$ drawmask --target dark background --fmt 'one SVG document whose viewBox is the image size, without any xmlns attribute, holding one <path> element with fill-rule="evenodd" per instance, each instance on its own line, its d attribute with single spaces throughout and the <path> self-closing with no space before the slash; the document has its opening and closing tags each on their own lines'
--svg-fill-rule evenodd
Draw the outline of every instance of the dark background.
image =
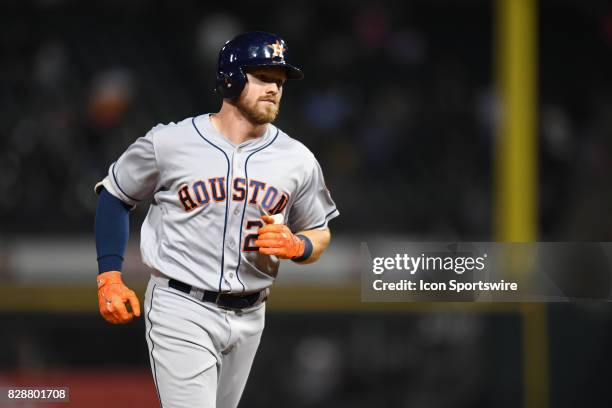
<svg viewBox="0 0 612 408">
<path fill-rule="evenodd" d="M 415 0 L 402 2 L 312 1 L 250 3 L 181 1 L 108 1 L 95 5 L 65 0 L 34 1 L 5 1 L 0 4 L 0 233 L 0 286 L 11 292 L 17 284 L 4 257 L 14 237 L 52 240 L 58 236 L 91 239 L 96 201 L 93 188 L 124 148 L 155 125 L 218 110 L 221 101 L 211 93 L 218 49 L 236 33 L 249 30 L 270 30 L 284 36 L 289 46 L 289 59 L 305 71 L 305 81 L 287 83 L 277 126 L 307 145 L 319 159 L 341 216 L 331 223 L 332 232 L 355 242 L 371 234 L 408 236 L 423 240 L 492 241 L 492 156 L 497 111 L 493 66 L 495 47 L 492 1 Z M 299 311 L 270 308 L 267 326 L 241 406 L 352 407 L 515 407 L 524 405 L 524 330 L 521 311 L 501 313 L 484 308 L 478 312 L 449 311 L 359 311 L 347 306 L 345 310 Z M 539 239 L 543 241 L 610 241 L 612 228 L 612 8 L 606 1 L 542 0 L 538 20 L 539 96 Z M 43 307 L 21 308 L 0 299 L 0 382 L 37 385 L 28 375 L 86 370 L 95 382 L 97 373 L 137 370 L 135 376 L 149 377 L 143 320 L 125 327 L 110 327 L 101 321 L 95 308 L 95 289 L 91 288 L 92 308 L 79 312 L 50 312 Z M 608 389 L 612 311 L 607 302 L 546 305 L 547 386 L 550 407 L 609 406 L 612 402 Z M 132 218 L 132 238 L 136 238 L 147 207 L 142 205 Z M 103 399 L 118 408 L 121 401 L 107 393 Z M 95 275 L 94 259 L 86 274 Z M 49 288 L 63 295 L 61 285 Z"/>
</svg>

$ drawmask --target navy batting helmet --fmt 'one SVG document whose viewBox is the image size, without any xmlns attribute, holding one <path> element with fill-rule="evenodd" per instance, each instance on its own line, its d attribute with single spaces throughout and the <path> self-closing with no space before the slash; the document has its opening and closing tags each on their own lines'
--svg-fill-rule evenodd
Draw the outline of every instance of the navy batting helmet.
<svg viewBox="0 0 612 408">
<path fill-rule="evenodd" d="M 300 69 L 287 62 L 287 46 L 284 40 L 275 34 L 260 31 L 241 34 L 226 43 L 219 53 L 215 92 L 224 98 L 234 98 L 240 95 L 247 81 L 246 73 L 242 68 L 249 67 L 276 66 L 285 67 L 287 79 L 302 79 L 304 75 Z"/>
</svg>

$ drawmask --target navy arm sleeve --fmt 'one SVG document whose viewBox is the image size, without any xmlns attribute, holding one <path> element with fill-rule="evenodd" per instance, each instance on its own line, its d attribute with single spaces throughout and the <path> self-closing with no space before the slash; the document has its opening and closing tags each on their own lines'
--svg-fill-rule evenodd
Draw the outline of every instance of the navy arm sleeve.
<svg viewBox="0 0 612 408">
<path fill-rule="evenodd" d="M 129 211 L 130 207 L 104 189 L 102 189 L 99 196 L 96 213 L 95 224 L 95 235 L 98 266 L 99 273 L 110 271 L 121 271 L 123 259 L 129 235 Z"/>
</svg>

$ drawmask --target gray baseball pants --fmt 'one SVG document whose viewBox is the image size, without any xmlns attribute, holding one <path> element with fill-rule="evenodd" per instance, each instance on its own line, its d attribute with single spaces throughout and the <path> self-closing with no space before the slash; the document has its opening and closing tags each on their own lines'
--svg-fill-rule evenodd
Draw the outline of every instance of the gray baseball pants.
<svg viewBox="0 0 612 408">
<path fill-rule="evenodd" d="M 221 309 L 212 303 L 202 301 L 168 286 L 168 278 L 152 275 L 147 288 L 144 304 L 146 331 L 152 373 L 162 408 L 235 408 L 238 404 L 246 383 L 265 323 L 265 302 L 239 312 Z"/>
</svg>

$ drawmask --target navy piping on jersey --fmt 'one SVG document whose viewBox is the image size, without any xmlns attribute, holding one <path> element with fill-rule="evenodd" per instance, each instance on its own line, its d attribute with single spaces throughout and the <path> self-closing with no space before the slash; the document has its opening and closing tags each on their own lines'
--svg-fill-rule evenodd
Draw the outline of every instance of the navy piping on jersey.
<svg viewBox="0 0 612 408">
<path fill-rule="evenodd" d="M 251 157 L 256 153 L 261 151 L 273 144 L 277 138 L 279 133 L 279 129 L 278 128 L 274 137 L 269 143 L 254 151 L 248 155 L 245 161 L 245 172 L 246 186 L 245 197 L 241 219 L 240 226 L 239 236 L 238 255 L 238 263 L 235 272 L 237 278 L 243 287 L 243 292 L 245 291 L 245 287 L 239 276 L 239 268 L 241 263 L 242 233 L 242 229 L 244 221 L 244 217 L 247 203 L 248 199 L 248 189 L 249 185 L 248 178 L 248 162 Z"/>
<path fill-rule="evenodd" d="M 115 174 L 116 161 L 112 166 L 112 173 L 115 183 L 121 192 L 128 198 L 134 201 L 139 202 L 141 201 L 130 196 L 123 190 L 119 184 Z"/>
<path fill-rule="evenodd" d="M 309 229 L 315 229 L 323 226 L 328 221 L 328 217 L 332 215 L 334 213 L 338 211 L 337 208 L 335 208 L 325 216 L 324 221 L 323 223 L 317 225 Z"/>
<path fill-rule="evenodd" d="M 153 324 L 150 318 L 150 314 L 152 310 L 153 306 L 153 300 L 157 284 L 154 284 L 151 295 L 151 300 L 149 310 L 147 314 L 147 318 L 150 326 L 148 334 L 149 338 L 151 342 L 151 349 L 150 354 L 152 362 L 154 377 L 154 381 L 159 401 L 160 401 L 160 407 L 163 408 L 163 405 L 159 391 L 157 378 L 156 371 L 156 365 L 155 360 L 153 356 L 153 352 L 155 344 L 152 339 L 151 334 Z"/>
<path fill-rule="evenodd" d="M 219 150 L 224 156 L 226 160 L 227 164 L 226 187 L 226 200 L 225 213 L 223 234 L 221 256 L 221 274 L 219 280 L 218 292 L 221 292 L 222 281 L 224 274 L 224 263 L 225 241 L 227 226 L 228 211 L 229 201 L 229 185 L 230 167 L 230 162 L 228 157 L 226 153 L 220 148 L 204 137 L 197 127 L 195 123 L 195 117 L 191 119 L 194 128 L 200 137 L 212 146 Z"/>
</svg>

